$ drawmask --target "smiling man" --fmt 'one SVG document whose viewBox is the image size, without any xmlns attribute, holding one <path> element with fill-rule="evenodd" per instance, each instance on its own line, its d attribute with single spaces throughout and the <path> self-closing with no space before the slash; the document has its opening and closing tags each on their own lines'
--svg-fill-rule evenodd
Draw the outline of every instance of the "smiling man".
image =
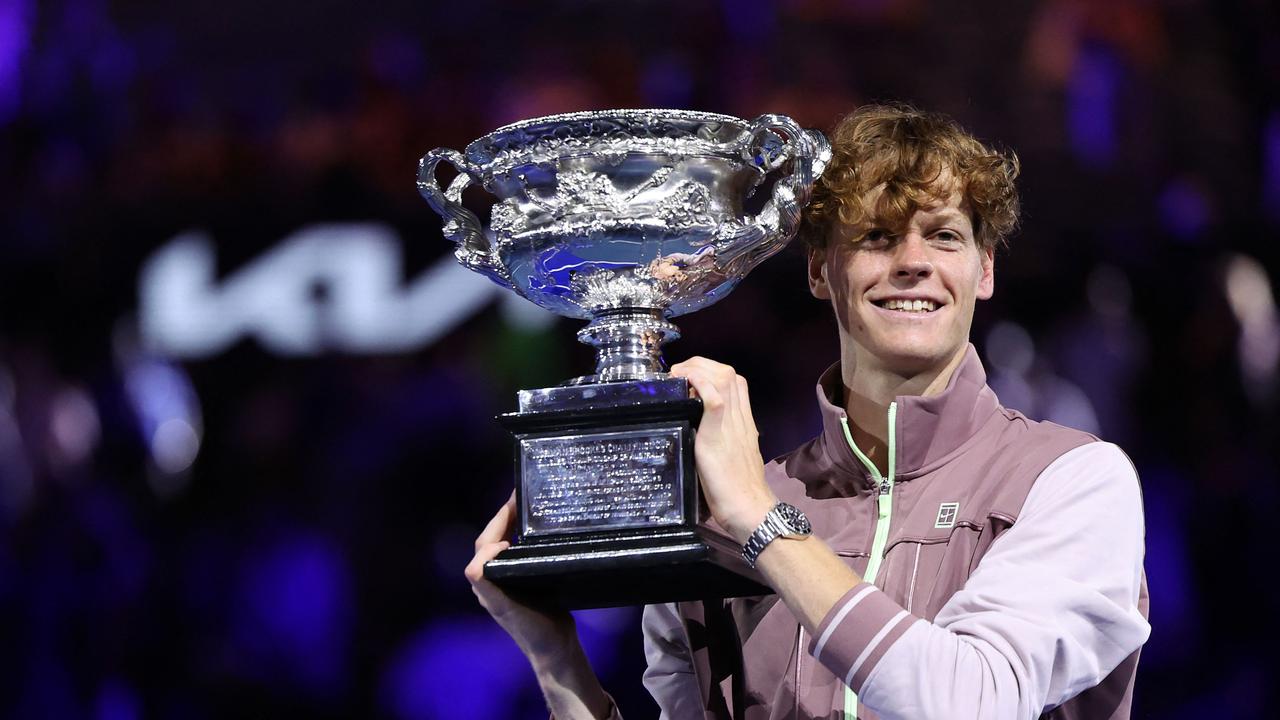
<svg viewBox="0 0 1280 720">
<path fill-rule="evenodd" d="M 651 606 L 645 610 L 646 683 L 667 718 L 1128 718 L 1139 648 L 1147 638 L 1141 497 L 1134 468 L 1119 449 L 1084 433 L 1027 418 L 1000 405 L 968 340 L 975 304 L 994 292 L 994 251 L 1017 223 L 1016 159 L 990 150 L 945 117 L 901 107 L 869 106 L 842 120 L 831 137 L 835 156 L 806 211 L 802 235 L 809 247 L 808 275 L 812 294 L 831 303 L 839 326 L 840 360 L 820 378 L 817 393 L 824 430 L 801 448 L 765 465 L 760 455 L 746 382 L 729 367 L 700 357 L 673 366 L 704 401 L 704 413 L 695 447 L 701 485 L 715 521 L 736 540 L 778 594 L 772 597 Z M 480 537 L 468 575 L 481 601 L 526 651 L 556 718 L 617 716 L 582 654 L 568 614 L 543 614 L 513 602 L 481 577 L 482 563 L 505 547 L 514 509 L 508 503 Z"/>
</svg>

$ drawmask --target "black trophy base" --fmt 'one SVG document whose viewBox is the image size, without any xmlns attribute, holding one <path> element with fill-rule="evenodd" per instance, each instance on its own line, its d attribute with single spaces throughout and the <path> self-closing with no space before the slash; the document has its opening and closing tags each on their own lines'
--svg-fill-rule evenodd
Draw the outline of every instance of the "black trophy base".
<svg viewBox="0 0 1280 720">
<path fill-rule="evenodd" d="M 677 377 L 647 380 L 570 386 L 520 392 L 520 412 L 501 415 L 499 420 L 515 437 L 519 523 L 515 543 L 484 566 L 486 578 L 533 605 L 577 609 L 768 594 L 772 592 L 740 556 L 740 546 L 704 526 L 693 449 L 694 430 L 701 416 L 701 402 L 690 398 L 686 380 Z"/>
<path fill-rule="evenodd" d="M 717 598 L 773 594 L 760 575 L 742 559 L 739 547 L 727 537 L 700 526 L 694 529 L 646 530 L 609 538 L 573 539 L 514 546 L 502 552 L 484 566 L 484 576 L 514 596 L 542 606 L 569 609 L 599 608 Z"/>
</svg>

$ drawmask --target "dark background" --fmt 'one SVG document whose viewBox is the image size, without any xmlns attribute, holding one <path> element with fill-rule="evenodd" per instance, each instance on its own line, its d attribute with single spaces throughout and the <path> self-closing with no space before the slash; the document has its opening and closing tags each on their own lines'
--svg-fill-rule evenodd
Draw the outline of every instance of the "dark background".
<svg viewBox="0 0 1280 720">
<path fill-rule="evenodd" d="M 1024 227 L 997 261 L 997 296 L 980 309 L 972 336 L 1006 405 L 1094 431 L 1128 450 L 1144 482 L 1153 633 L 1138 670 L 1137 717 L 1262 718 L 1277 699 L 1275 547 L 1279 323 L 1274 296 L 1280 228 L 1280 37 L 1275 6 L 1262 0 L 1047 0 L 974 3 L 903 0 L 424 2 L 2 0 L 0 21 L 0 716 L 23 718 L 387 717 L 392 718 L 541 718 L 540 699 L 515 647 L 479 610 L 462 575 L 476 533 L 511 489 L 510 446 L 491 416 L 513 408 L 517 388 L 548 386 L 589 371 L 592 354 L 573 339 L 580 322 L 544 317 L 454 267 L 437 218 L 413 187 L 416 159 L 435 146 L 459 147 L 503 123 L 552 112 L 613 107 L 683 107 L 752 117 L 774 111 L 821 129 L 866 100 L 902 100 L 951 114 L 979 136 L 1018 151 L 1023 163 Z M 685 337 L 667 348 L 669 360 L 700 353 L 734 365 L 750 380 L 766 456 L 785 451 L 818 429 L 811 384 L 837 353 L 830 311 L 807 295 L 798 248 L 761 265 L 725 302 L 678 320 Z M 638 609 L 582 613 L 583 641 L 629 718 L 657 715 L 642 688 Z M 343 285 L 379 260 L 391 262 L 391 284 Z M 343 302 L 384 293 L 363 321 L 343 320 Z M 196 248 L 147 277 L 173 248 Z"/>
</svg>

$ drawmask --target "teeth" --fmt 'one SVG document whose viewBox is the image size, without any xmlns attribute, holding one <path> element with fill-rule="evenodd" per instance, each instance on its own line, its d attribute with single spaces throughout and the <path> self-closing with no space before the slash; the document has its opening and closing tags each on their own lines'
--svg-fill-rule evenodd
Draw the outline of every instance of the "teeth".
<svg viewBox="0 0 1280 720">
<path fill-rule="evenodd" d="M 887 309 L 908 312 L 933 312 L 936 308 L 936 304 L 928 300 L 910 300 L 892 299 L 883 302 L 881 305 Z"/>
</svg>

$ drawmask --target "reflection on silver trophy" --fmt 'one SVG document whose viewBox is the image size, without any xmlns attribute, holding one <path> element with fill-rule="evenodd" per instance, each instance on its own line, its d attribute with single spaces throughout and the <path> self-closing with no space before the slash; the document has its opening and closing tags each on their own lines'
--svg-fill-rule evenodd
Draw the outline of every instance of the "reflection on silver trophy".
<svg viewBox="0 0 1280 720">
<path fill-rule="evenodd" d="M 486 575 L 503 586 L 572 608 L 768 592 L 753 577 L 730 540 L 701 527 L 691 445 L 700 410 L 683 379 L 665 376 L 660 345 L 680 335 L 670 318 L 705 307 L 726 296 L 753 267 L 785 246 L 796 231 L 802 207 L 831 154 L 825 138 L 783 116 L 767 115 L 750 122 L 729 116 L 676 110 L 618 110 L 549 116 L 506 126 L 469 144 L 464 152 L 437 148 L 420 162 L 418 188 L 433 209 L 445 218 L 444 234 L 455 243 L 458 261 L 552 312 L 590 320 L 578 337 L 598 350 L 596 371 L 557 387 L 519 392 L 519 411 L 499 418 L 517 439 L 519 525 L 516 543 L 486 566 Z M 463 190 L 476 183 L 495 197 L 487 229 L 461 202 Z M 442 160 L 460 172 L 442 191 L 434 173 Z M 743 208 L 772 180 L 771 192 L 753 215 Z"/>
</svg>

